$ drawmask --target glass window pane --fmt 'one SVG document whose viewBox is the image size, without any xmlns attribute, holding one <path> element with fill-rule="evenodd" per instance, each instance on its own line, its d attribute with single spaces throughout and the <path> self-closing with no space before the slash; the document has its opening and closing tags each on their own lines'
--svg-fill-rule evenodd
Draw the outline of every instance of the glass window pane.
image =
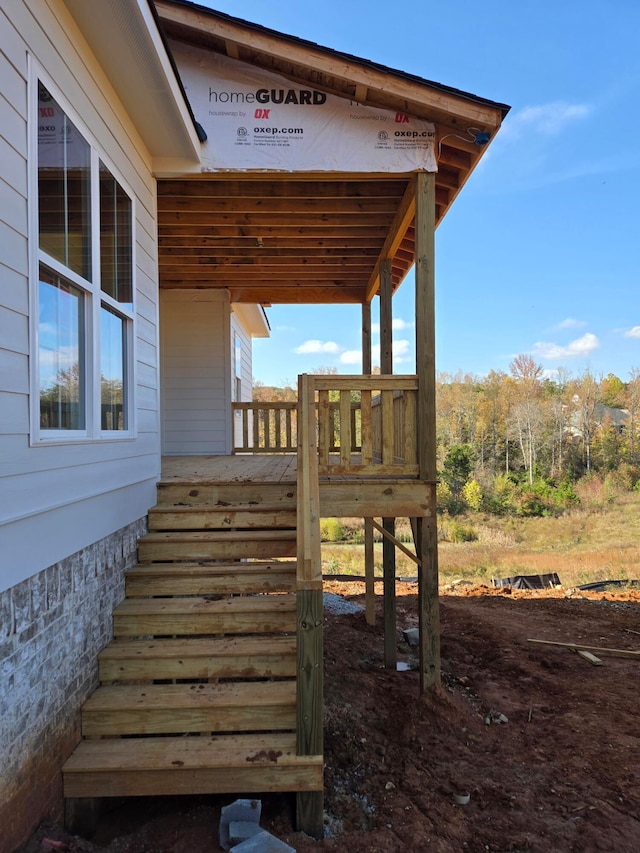
<svg viewBox="0 0 640 853">
<path fill-rule="evenodd" d="M 104 164 L 100 161 L 100 241 L 101 263 L 101 287 L 103 291 L 122 304 L 132 305 L 132 209 L 131 200 Z"/>
<path fill-rule="evenodd" d="M 43 84 L 38 83 L 38 167 L 39 243 L 41 249 L 87 280 L 91 280 L 90 197 L 90 171 L 91 157 L 90 146 Z"/>
<path fill-rule="evenodd" d="M 106 307 L 102 305 L 100 334 L 101 348 L 100 358 L 101 366 L 101 430 L 126 430 L 128 418 L 126 403 L 126 321 Z"/>
<path fill-rule="evenodd" d="M 40 397 L 40 425 L 42 429 L 80 430 L 85 428 L 83 363 L 84 359 L 84 297 L 82 292 L 57 275 L 43 267 L 40 271 L 39 288 L 39 375 Z"/>
</svg>

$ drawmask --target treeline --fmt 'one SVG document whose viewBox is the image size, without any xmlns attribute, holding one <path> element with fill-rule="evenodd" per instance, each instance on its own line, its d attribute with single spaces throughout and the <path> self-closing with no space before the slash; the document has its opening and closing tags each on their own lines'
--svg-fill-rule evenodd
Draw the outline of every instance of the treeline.
<svg viewBox="0 0 640 853">
<path fill-rule="evenodd" d="M 640 369 L 633 369 L 627 382 L 612 374 L 600 378 L 587 370 L 577 377 L 560 368 L 551 379 L 530 355 L 519 355 L 511 362 L 508 372 L 494 370 L 482 377 L 470 374 L 438 374 L 436 391 L 439 486 L 438 491 L 439 510 L 454 514 L 467 510 L 526 515 L 554 514 L 586 500 L 591 504 L 604 503 L 617 491 L 640 489 Z M 278 388 L 255 383 L 255 400 L 296 400 L 296 390 L 291 387 Z M 322 367 L 315 372 L 332 373 L 336 370 Z"/>
<path fill-rule="evenodd" d="M 638 488 L 640 477 L 640 438 L 638 428 L 640 412 L 640 371 L 634 368 L 627 383 L 612 374 L 598 378 L 588 370 L 575 377 L 560 369 L 553 378 L 545 377 L 543 368 L 528 355 L 520 355 L 511 362 L 509 372 L 492 371 L 483 378 L 467 374 L 437 376 L 437 425 L 439 469 L 442 475 L 438 495 L 440 508 L 453 514 L 465 509 L 531 515 L 555 513 L 586 499 L 606 502 L 615 491 Z"/>
</svg>

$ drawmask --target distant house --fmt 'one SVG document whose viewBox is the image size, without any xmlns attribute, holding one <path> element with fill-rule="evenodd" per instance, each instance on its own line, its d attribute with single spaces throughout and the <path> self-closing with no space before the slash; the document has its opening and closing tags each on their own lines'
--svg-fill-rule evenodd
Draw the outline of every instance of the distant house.
<svg viewBox="0 0 640 853">
<path fill-rule="evenodd" d="M 594 405 L 592 417 L 593 423 L 595 427 L 599 427 L 608 422 L 612 425 L 617 433 L 622 434 L 629 419 L 629 412 L 625 409 L 610 407 L 600 403 Z M 583 436 L 584 429 L 583 416 L 579 410 L 573 410 L 570 415 L 567 431 L 574 437 L 579 438 Z"/>
<path fill-rule="evenodd" d="M 156 502 L 163 457 L 227 457 L 238 442 L 239 417 L 232 417 L 234 404 L 251 401 L 252 339 L 270 334 L 263 306 L 278 302 L 363 304 L 363 333 L 370 332 L 370 300 L 380 293 L 390 335 L 391 297 L 417 256 L 418 370 L 383 398 L 385 424 L 401 404 L 404 444 L 399 451 L 390 438 L 380 438 L 386 483 L 364 483 L 365 470 L 344 501 L 334 493 L 332 506 L 372 516 L 415 516 L 427 584 L 422 613 L 432 632 L 421 648 L 424 684 L 439 679 L 436 545 L 429 526 L 435 515 L 435 442 L 429 430 L 433 365 L 433 233 L 498 130 L 508 107 L 177 0 L 8 0 L 0 9 L 0 668 L 0 850 L 7 853 L 23 842 L 42 816 L 62 814 L 62 767 L 82 737 L 79 710 L 98 682 L 96 657 L 113 636 L 112 610 L 125 597 L 124 574 L 136 561 L 137 542 L 147 532 L 147 513 Z M 350 394 L 342 388 L 341 483 L 353 465 Z M 310 557 L 298 587 L 316 608 L 321 581 Z M 370 410 L 356 454 L 372 466 Z M 352 381 L 364 402 L 371 399 L 371 365 Z M 330 125 L 313 125 L 325 103 L 335 105 Z M 278 119 L 278 108 L 295 105 L 301 118 Z M 321 800 L 315 799 L 309 826 L 321 816 Z M 329 443 L 318 452 L 328 465 Z M 288 790 L 301 790 L 292 774 Z"/>
</svg>

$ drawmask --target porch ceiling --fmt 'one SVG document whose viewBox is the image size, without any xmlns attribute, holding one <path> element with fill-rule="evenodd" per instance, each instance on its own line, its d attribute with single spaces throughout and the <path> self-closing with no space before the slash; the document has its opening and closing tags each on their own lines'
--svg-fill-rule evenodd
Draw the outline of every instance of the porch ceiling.
<svg viewBox="0 0 640 853">
<path fill-rule="evenodd" d="M 394 290 L 399 286 L 415 259 L 414 215 L 415 209 L 414 178 L 409 174 L 278 174 L 228 173 L 158 181 L 160 287 L 212 287 L 230 289 L 232 302 L 275 303 L 363 303 L 378 293 L 380 262 L 391 258 Z M 432 121 L 436 130 L 436 224 L 441 221 L 487 147 L 473 143 L 477 133 L 492 139 L 509 107 L 497 103 L 224 15 L 180 0 L 154 0 L 165 36 L 231 57 L 347 99 Z"/>
</svg>

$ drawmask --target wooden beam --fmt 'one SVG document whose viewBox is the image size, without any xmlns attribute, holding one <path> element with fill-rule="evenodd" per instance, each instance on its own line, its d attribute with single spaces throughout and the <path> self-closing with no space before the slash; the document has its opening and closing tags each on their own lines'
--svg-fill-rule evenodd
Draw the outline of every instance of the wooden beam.
<svg viewBox="0 0 640 853">
<path fill-rule="evenodd" d="M 228 198 L 176 197 L 161 196 L 158 200 L 158 219 L 164 221 L 173 214 L 196 214 L 207 213 L 214 217 L 224 214 L 240 213 L 269 215 L 284 213 L 292 215 L 305 214 L 357 215 L 362 214 L 394 214 L 399 200 L 393 197 L 369 198 L 347 197 L 338 199 L 309 197 L 280 198 L 264 197 L 257 198 L 242 196 Z"/>
<path fill-rule="evenodd" d="M 400 245 L 407 229 L 413 220 L 415 211 L 415 176 L 408 186 L 402 201 L 390 226 L 376 266 L 367 283 L 367 302 L 371 299 L 378 289 L 380 266 L 383 261 L 394 256 L 395 252 Z"/>
<path fill-rule="evenodd" d="M 199 175 L 196 179 L 160 180 L 158 184 L 158 199 L 173 198 L 236 198 L 241 197 L 263 199 L 270 198 L 299 199 L 313 198 L 318 199 L 378 199 L 386 197 L 396 198 L 399 202 L 406 191 L 407 179 L 395 176 L 384 179 L 371 180 L 367 174 L 356 175 L 350 180 L 335 179 L 313 180 L 304 176 L 287 174 L 279 179 L 272 172 L 257 180 L 255 175 L 248 175 L 243 179 L 229 179 L 214 175 L 203 177 Z"/>
</svg>

